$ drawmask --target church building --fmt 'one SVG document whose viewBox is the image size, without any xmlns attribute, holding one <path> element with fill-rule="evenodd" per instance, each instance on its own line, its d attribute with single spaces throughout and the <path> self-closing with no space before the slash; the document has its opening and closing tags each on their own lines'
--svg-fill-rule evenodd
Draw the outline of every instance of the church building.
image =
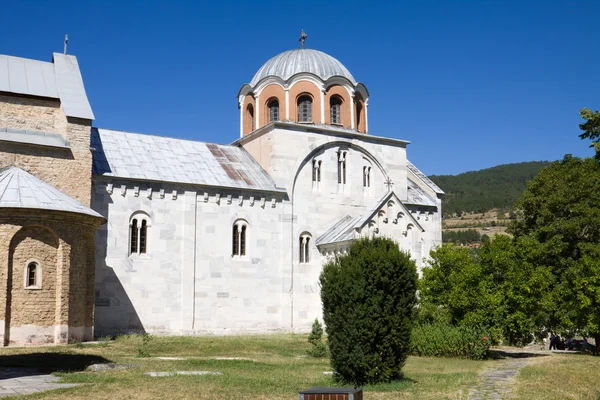
<svg viewBox="0 0 600 400">
<path fill-rule="evenodd" d="M 345 253 L 355 239 L 366 236 L 385 236 L 394 239 L 421 267 L 430 250 L 441 243 L 441 190 L 407 159 L 407 141 L 369 134 L 369 90 L 337 59 L 320 51 L 304 48 L 304 36 L 300 48 L 283 52 L 268 60 L 238 92 L 239 139 L 228 145 L 97 128 L 76 57 L 56 52 L 50 62 L 0 55 L 0 344 L 66 343 L 131 332 L 186 335 L 285 332 L 306 332 L 322 313 L 318 279 L 324 263 L 336 255 Z"/>
</svg>

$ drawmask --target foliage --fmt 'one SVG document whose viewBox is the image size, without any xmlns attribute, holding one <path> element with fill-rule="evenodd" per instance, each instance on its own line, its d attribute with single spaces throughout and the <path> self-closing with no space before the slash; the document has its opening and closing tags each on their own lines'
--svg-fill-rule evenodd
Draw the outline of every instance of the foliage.
<svg viewBox="0 0 600 400">
<path fill-rule="evenodd" d="M 600 165 L 597 160 L 591 158 L 581 159 L 567 155 L 563 160 L 554 163 L 539 174 L 529 185 L 518 204 L 523 211 L 523 218 L 511 224 L 510 231 L 517 238 L 527 239 L 538 244 L 539 248 L 533 259 L 536 264 L 547 266 L 549 287 L 545 301 L 545 311 L 546 325 L 552 329 L 577 330 L 596 336 L 596 344 L 600 344 Z"/>
<path fill-rule="evenodd" d="M 473 229 L 467 229 L 469 230 L 449 231 L 442 231 L 442 241 L 445 243 L 458 243 L 462 244 L 477 243 L 481 241 L 481 235 L 477 230 Z"/>
<path fill-rule="evenodd" d="M 596 158 L 599 159 L 600 157 L 600 111 L 593 111 L 587 108 L 582 108 L 580 112 L 581 117 L 587 121 L 580 124 L 580 129 L 584 132 L 580 136 L 581 139 L 590 139 L 592 142 L 590 146 L 594 148 L 596 152 Z"/>
<path fill-rule="evenodd" d="M 423 268 L 423 276 L 419 283 L 421 298 L 421 307 L 426 310 L 438 307 L 445 310 L 449 316 L 444 320 L 454 325 L 478 325 L 486 327 L 499 334 L 509 344 L 522 345 L 531 341 L 533 332 L 543 325 L 544 318 L 539 316 L 538 309 L 547 288 L 548 273 L 545 269 L 530 262 L 528 258 L 536 253 L 535 243 L 527 240 L 513 241 L 505 235 L 496 235 L 493 240 L 486 241 L 476 256 L 467 249 L 446 245 L 431 251 L 430 266 Z"/>
<path fill-rule="evenodd" d="M 323 328 L 318 319 L 315 319 L 312 326 L 312 329 L 308 337 L 308 342 L 313 346 L 306 352 L 313 357 L 323 357 L 327 355 L 327 349 L 326 345 L 322 341 L 323 332 Z"/>
<path fill-rule="evenodd" d="M 461 214 L 465 212 L 475 212 L 480 213 L 495 208 L 512 209 L 518 198 L 526 188 L 527 181 L 531 179 L 544 167 L 550 164 L 547 160 L 537 162 L 527 162 L 501 165 L 494 167 L 477 171 L 466 172 L 455 176 L 451 175 L 434 175 L 429 178 L 447 193 L 442 202 L 442 209 L 445 215 Z"/>
<path fill-rule="evenodd" d="M 152 340 L 152 335 L 148 333 L 144 333 L 138 336 L 142 337 L 141 338 L 141 342 L 138 346 L 137 357 L 151 357 L 150 351 L 149 350 L 150 344 Z"/>
<path fill-rule="evenodd" d="M 418 324 L 413 328 L 411 338 L 411 354 L 419 356 L 452 357 L 475 359 L 480 360 L 488 357 L 491 340 L 490 332 L 482 327 L 467 325 L 453 326 L 441 323 L 436 323 L 432 324 Z"/>
<path fill-rule="evenodd" d="M 369 383 L 389 382 L 402 376 L 401 371 L 409 353 L 412 322 L 412 311 L 416 302 L 417 271 L 415 263 L 411 260 L 409 255 L 399 250 L 398 244 L 387 238 L 365 238 L 355 241 L 351 246 L 347 255 L 338 257 L 325 265 L 320 277 L 323 312 L 334 376 L 339 380 L 357 385 Z"/>
</svg>

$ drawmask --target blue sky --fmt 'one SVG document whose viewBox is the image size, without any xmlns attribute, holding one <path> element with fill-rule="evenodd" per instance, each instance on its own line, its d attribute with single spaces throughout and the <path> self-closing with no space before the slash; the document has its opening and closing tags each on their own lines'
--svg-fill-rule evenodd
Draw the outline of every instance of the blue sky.
<svg viewBox="0 0 600 400">
<path fill-rule="evenodd" d="M 307 47 L 318 49 L 338 58 L 369 90 L 369 129 L 371 134 L 409 140 L 408 158 L 427 174 L 452 174 L 513 162 L 560 159 L 566 153 L 582 156 L 592 155 L 587 143 L 578 139 L 579 108 L 600 109 L 600 53 L 597 48 L 600 37 L 600 1 L 320 1 L 211 1 L 47 1 L 3 0 L 1 14 L 0 53 L 49 61 L 53 51 L 62 52 L 64 33 L 69 33 L 69 54 L 77 55 L 98 127 L 229 144 L 240 136 L 236 93 L 270 57 L 297 46 L 300 29 L 308 33 Z"/>
</svg>

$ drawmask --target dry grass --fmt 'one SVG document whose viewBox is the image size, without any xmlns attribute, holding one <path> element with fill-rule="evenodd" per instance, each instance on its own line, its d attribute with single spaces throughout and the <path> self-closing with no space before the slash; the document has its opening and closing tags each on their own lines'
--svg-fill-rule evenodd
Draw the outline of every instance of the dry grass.
<svg viewBox="0 0 600 400">
<path fill-rule="evenodd" d="M 145 349 L 152 357 L 146 358 L 135 357 L 143 340 L 138 336 L 121 337 L 107 345 L 73 345 L 61 347 L 5 349 L 0 352 L 0 366 L 42 366 L 62 377 L 64 382 L 87 384 L 79 387 L 46 392 L 27 397 L 33 399 L 86 399 L 242 399 L 251 394 L 253 399 L 297 399 L 298 392 L 312 386 L 338 386 L 331 377 L 322 373 L 331 370 L 328 359 L 307 358 L 306 351 L 309 347 L 305 335 L 278 335 L 272 336 L 201 337 L 154 337 Z M 458 391 L 474 384 L 479 373 L 494 362 L 410 357 L 404 369 L 405 379 L 385 385 L 367 386 L 364 391 L 370 399 L 428 399 L 455 398 Z M 147 371 L 171 371 L 176 370 L 209 370 L 222 372 L 221 376 L 182 376 L 155 378 L 142 375 Z M 88 372 L 83 370 L 88 363 L 101 361 L 140 365 L 136 368 L 122 371 Z M 158 356 L 180 356 L 189 358 L 183 361 L 165 361 L 157 359 Z M 217 360 L 213 357 L 243 357 L 249 360 Z"/>
<path fill-rule="evenodd" d="M 541 357 L 530 361 L 527 366 L 523 368 L 517 376 L 514 392 L 517 398 L 546 400 L 565 399 L 600 399 L 600 357 L 578 354 L 555 354 L 551 357 Z"/>
</svg>

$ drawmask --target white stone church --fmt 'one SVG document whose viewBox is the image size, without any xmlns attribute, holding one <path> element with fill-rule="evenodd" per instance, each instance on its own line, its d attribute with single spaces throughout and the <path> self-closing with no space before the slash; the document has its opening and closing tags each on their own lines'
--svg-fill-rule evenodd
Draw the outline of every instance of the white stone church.
<svg viewBox="0 0 600 400">
<path fill-rule="evenodd" d="M 344 253 L 357 237 L 378 235 L 391 237 L 421 265 L 433 247 L 441 243 L 441 199 L 443 192 L 407 159 L 407 141 L 371 135 L 368 128 L 368 90 L 336 59 L 322 52 L 304 47 L 280 53 L 265 63 L 239 92 L 240 138 L 233 143 L 225 145 L 91 127 L 92 116 L 75 56 L 54 55 L 57 61 L 66 56 L 76 68 L 71 71 L 81 82 L 75 95 L 58 90 L 55 99 L 61 111 L 88 106 L 89 114 L 68 116 L 67 120 L 87 121 L 91 154 L 91 198 L 74 196 L 56 180 L 32 167 L 32 148 L 48 145 L 48 139 L 31 139 L 37 130 L 27 125 L 23 131 L 0 125 L 0 158 L 3 144 L 24 146 L 29 157 L 1 158 L 0 165 L 17 167 L 72 196 L 105 222 L 96 230 L 95 251 L 95 275 L 93 325 L 95 337 L 134 331 L 144 331 L 156 334 L 201 334 L 262 333 L 278 331 L 308 331 L 315 318 L 322 318 L 318 279 L 323 264 L 335 254 Z M 14 63 L 15 57 L 0 56 L 0 95 L 35 97 L 29 88 L 3 91 L 3 57 Z M 69 144 L 69 133 L 46 127 L 50 132 Z M 2 171 L 0 167 L 0 207 L 18 207 L 2 200 Z M 27 263 L 25 285 L 36 283 Z M 0 122 L 9 120 L 0 107 Z M 23 73 L 37 74 L 31 67 Z"/>
</svg>

